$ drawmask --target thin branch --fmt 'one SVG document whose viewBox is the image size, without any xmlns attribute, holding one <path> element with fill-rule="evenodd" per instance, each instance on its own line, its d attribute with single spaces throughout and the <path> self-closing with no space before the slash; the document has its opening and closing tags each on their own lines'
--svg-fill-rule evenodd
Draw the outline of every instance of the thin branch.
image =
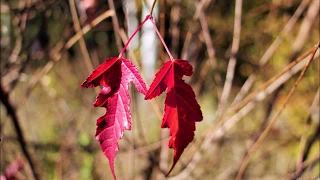
<svg viewBox="0 0 320 180">
<path fill-rule="evenodd" d="M 157 1 L 158 0 L 154 0 L 150 10 L 149 16 L 152 16 L 153 11 L 156 3 Z"/>
<path fill-rule="evenodd" d="M 81 52 L 84 58 L 85 63 L 89 73 L 91 73 L 94 69 L 89 53 L 87 48 L 86 45 L 81 28 L 81 26 L 78 17 L 75 2 L 74 0 L 69 0 L 70 9 L 72 16 L 74 28 L 77 33 L 79 32 L 80 34 L 79 44 L 80 46 Z"/>
<path fill-rule="evenodd" d="M 77 32 L 76 33 L 74 36 L 69 39 L 65 45 L 65 48 L 68 49 L 74 45 L 81 37 L 82 36 L 89 32 L 90 30 L 104 20 L 114 15 L 114 11 L 113 10 L 110 10 L 106 11 L 94 19 L 91 23 L 84 26 L 81 31 Z"/>
<path fill-rule="evenodd" d="M 300 27 L 299 32 L 294 42 L 293 43 L 292 48 L 294 52 L 294 54 L 299 52 L 302 49 L 305 42 L 309 36 L 309 32 L 310 32 L 312 26 L 315 25 L 314 21 L 315 21 L 318 14 L 319 14 L 320 2 L 319 0 L 312 0 L 307 11 L 306 15 L 303 20 Z"/>
<path fill-rule="evenodd" d="M 228 130 L 229 130 L 246 115 L 256 107 L 257 102 L 260 102 L 266 98 L 266 96 L 270 94 L 276 89 L 283 84 L 289 79 L 296 73 L 303 68 L 305 62 L 310 54 L 309 50 L 295 61 L 297 61 L 301 63 L 296 63 L 289 68 L 285 66 L 286 71 L 280 74 L 280 76 L 276 75 L 277 77 L 276 79 L 271 81 L 271 83 L 267 82 L 263 85 L 263 89 L 255 94 L 246 104 L 245 106 L 241 106 L 238 110 L 233 112 L 233 116 L 230 117 L 230 115 L 227 116 L 226 113 L 221 117 L 224 122 L 221 126 L 215 127 L 210 127 L 205 131 L 202 134 L 206 136 L 200 147 L 198 151 L 194 154 L 192 159 L 180 173 L 173 177 L 169 178 L 171 180 L 175 180 L 184 179 L 188 178 L 191 172 L 195 169 L 197 164 L 201 159 L 205 151 L 209 149 L 213 153 L 216 149 L 213 142 L 215 142 L 223 137 Z M 319 57 L 319 53 L 316 53 L 315 59 Z M 224 120 L 228 117 L 227 121 Z M 214 128 L 216 128 L 215 132 Z"/>
<path fill-rule="evenodd" d="M 319 163 L 320 158 L 319 154 L 318 156 L 311 160 L 310 161 L 301 163 L 295 171 L 295 172 L 292 173 L 287 175 L 285 179 L 295 180 L 299 178 L 308 167 L 311 167 Z M 301 168 L 302 170 L 302 171 L 300 170 Z"/>
<path fill-rule="evenodd" d="M 310 64 L 314 58 L 314 56 L 318 49 L 320 44 L 318 43 L 314 48 L 311 56 L 305 67 L 302 71 L 300 75 L 292 88 L 289 93 L 284 102 L 282 106 L 278 112 L 275 116 L 270 122 L 264 131 L 248 152 L 248 153 L 243 162 L 236 178 L 237 180 L 241 180 L 245 170 L 248 164 L 250 158 L 253 154 L 253 153 L 258 147 L 268 134 L 272 128 L 274 124 L 278 119 L 278 118 L 282 111 L 285 107 L 287 103 L 292 96 L 298 84 L 299 84 L 308 68 Z"/>
<path fill-rule="evenodd" d="M 208 5 L 211 1 L 209 0 L 201 0 L 196 6 L 196 11 L 193 17 L 192 22 L 191 22 L 186 36 L 185 39 L 181 54 L 181 58 L 183 59 L 187 59 L 188 55 L 187 53 L 189 48 L 190 43 L 194 32 L 195 23 L 196 21 L 199 17 L 201 11 L 205 11 L 204 10 Z"/>
<path fill-rule="evenodd" d="M 310 1 L 311 0 L 303 0 L 293 15 L 282 30 L 279 35 L 273 42 L 268 49 L 264 54 L 260 60 L 259 62 L 260 66 L 262 66 L 266 64 L 277 49 L 281 43 L 283 39 L 283 37 L 287 35 L 291 30 L 294 26 L 297 21 L 303 12 L 306 8 Z"/>
<path fill-rule="evenodd" d="M 297 161 L 296 165 L 298 169 L 298 167 L 304 160 L 304 154 L 307 144 L 308 133 L 311 127 L 312 112 L 316 109 L 319 103 L 319 88 L 316 94 L 314 99 L 310 108 L 310 112 L 308 117 L 306 121 L 306 124 L 304 128 L 304 131 L 301 137 L 300 142 L 300 146 Z"/>
<path fill-rule="evenodd" d="M 224 112 L 226 104 L 228 100 L 232 86 L 232 83 L 234 75 L 235 70 L 236 62 L 237 61 L 236 56 L 238 52 L 240 43 L 241 21 L 242 9 L 242 0 L 236 0 L 235 11 L 234 29 L 232 46 L 231 49 L 231 55 L 228 66 L 226 78 L 224 86 L 222 93 L 220 102 L 218 106 L 217 115 L 218 117 Z"/>
<path fill-rule="evenodd" d="M 26 27 L 27 17 L 28 19 L 29 10 L 26 10 L 22 13 L 19 23 L 16 24 L 17 28 L 14 29 L 17 29 L 16 35 L 17 33 L 17 38 L 15 42 L 15 45 L 8 59 L 9 61 L 9 63 L 17 63 L 17 60 L 20 58 L 22 62 L 23 62 L 18 72 L 12 71 L 15 73 L 17 73 L 17 75 L 15 79 L 11 81 L 9 85 L 10 89 L 7 91 L 11 91 L 15 88 L 19 81 L 21 75 L 25 70 L 29 64 L 31 59 L 30 55 L 28 54 L 24 61 L 22 61 L 23 57 L 22 59 L 19 55 L 24 50 L 29 51 L 32 46 L 31 45 L 35 42 L 36 38 L 36 37 L 29 41 L 27 45 L 22 50 L 22 46 L 23 38 L 22 36 Z M 17 18 L 19 17 L 15 17 L 12 19 Z M 24 9 L 26 8 L 25 6 Z"/>
<path fill-rule="evenodd" d="M 119 34 L 120 30 L 119 23 L 117 16 L 116 11 L 114 4 L 114 1 L 112 0 L 108 0 L 108 2 L 110 10 L 113 10 L 114 13 L 112 17 L 112 22 L 115 34 L 115 36 L 117 47 L 119 52 L 121 52 L 122 48 L 121 40 Z"/>
<path fill-rule="evenodd" d="M 215 49 L 213 45 L 212 39 L 210 34 L 208 25 L 206 17 L 203 11 L 202 10 L 199 14 L 199 18 L 203 34 L 204 38 L 207 48 L 207 50 L 211 66 L 213 67 L 211 68 L 217 68 L 217 61 L 215 55 L 216 57 Z"/>
<path fill-rule="evenodd" d="M 307 141 L 303 156 L 303 161 L 305 161 L 308 157 L 310 153 L 311 149 L 313 145 L 320 136 L 320 123 L 318 123 L 314 132 L 308 140 L 308 143 Z"/>
<path fill-rule="evenodd" d="M 202 10 L 199 14 L 199 18 L 203 34 L 207 48 L 208 56 L 209 56 L 209 60 L 206 61 L 204 66 L 200 73 L 200 75 L 194 87 L 195 94 L 198 95 L 205 78 L 204 78 L 207 74 L 210 69 L 209 67 L 211 66 L 212 70 L 213 69 L 217 68 L 217 61 L 215 55 L 215 50 L 213 46 L 212 40 L 209 31 L 209 29 L 205 15 Z M 220 74 L 216 71 L 214 71 L 214 77 L 216 85 L 221 83 L 221 78 Z M 221 89 L 219 86 L 216 86 L 216 91 L 217 97 L 219 100 Z"/>
<path fill-rule="evenodd" d="M 54 66 L 61 58 L 61 52 L 62 50 L 66 50 L 72 47 L 81 37 L 83 33 L 83 35 L 87 33 L 94 27 L 107 18 L 111 17 L 114 13 L 114 11 L 110 10 L 108 10 L 93 20 L 89 26 L 89 24 L 83 27 L 81 32 L 78 32 L 73 36 L 64 44 L 63 40 L 59 42 L 50 50 L 49 55 L 52 60 L 47 63 L 44 67 L 38 69 L 35 74 L 31 77 L 30 81 L 27 87 L 27 93 L 25 97 L 25 98 L 19 106 L 23 106 L 26 101 L 34 88 L 38 83 L 41 78 L 44 77 L 45 74 L 49 73 Z"/>
<path fill-rule="evenodd" d="M 283 40 L 284 37 L 289 34 L 289 33 L 292 29 L 303 12 L 306 8 L 310 0 L 303 0 L 295 12 L 289 20 L 285 26 L 277 37 L 272 43 L 267 50 L 263 55 L 259 61 L 259 63 L 260 67 L 264 66 L 269 60 L 278 48 Z M 245 87 L 243 86 L 240 90 L 240 91 L 236 96 L 232 104 L 236 104 L 244 98 L 248 91 L 252 86 L 256 79 L 256 73 L 252 73 L 249 77 L 245 83 Z"/>
<path fill-rule="evenodd" d="M 178 25 L 178 24 L 180 20 L 181 14 L 180 16 L 181 10 L 181 0 L 176 0 L 174 4 L 171 9 L 170 16 L 170 27 L 169 32 L 171 36 L 171 51 L 173 55 L 173 56 L 177 57 L 179 43 L 180 37 L 180 28 Z"/>
<path fill-rule="evenodd" d="M 232 114 L 236 112 L 240 109 L 246 104 L 250 102 L 254 97 L 267 87 L 269 86 L 280 77 L 287 72 L 296 65 L 302 61 L 314 51 L 314 48 L 312 48 L 308 50 L 302 55 L 300 56 L 299 57 L 284 68 L 283 68 L 281 72 L 274 76 L 262 85 L 259 88 L 248 95 L 241 101 L 234 106 L 229 109 L 228 110 L 227 112 L 223 114 L 219 121 L 224 121 L 222 120 L 226 118 L 231 114 Z"/>
<path fill-rule="evenodd" d="M 166 7 L 165 2 L 167 0 L 160 0 L 159 4 L 160 8 L 158 9 L 160 9 L 159 16 L 159 27 L 160 35 L 161 33 L 164 38 L 165 36 L 166 30 L 166 26 L 165 9 L 165 5 Z M 159 56 L 159 58 L 162 62 L 163 64 L 165 61 L 166 57 L 163 57 L 167 55 L 166 54 L 161 46 L 158 46 Z"/>
<path fill-rule="evenodd" d="M 20 124 L 19 121 L 16 110 L 11 103 L 9 99 L 9 94 L 3 88 L 1 84 L 0 87 L 0 100 L 7 110 L 8 115 L 11 117 L 17 136 L 21 149 L 29 164 L 32 171 L 33 175 L 36 180 L 38 180 L 42 179 L 41 173 L 41 169 L 39 164 L 33 158 L 27 147 L 27 142 L 26 142 L 24 134 Z"/>
</svg>

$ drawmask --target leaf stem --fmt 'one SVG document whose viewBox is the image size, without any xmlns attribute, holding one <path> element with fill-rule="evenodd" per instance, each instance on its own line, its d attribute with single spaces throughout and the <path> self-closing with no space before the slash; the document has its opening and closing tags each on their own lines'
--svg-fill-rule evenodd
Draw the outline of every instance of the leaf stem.
<svg viewBox="0 0 320 180">
<path fill-rule="evenodd" d="M 157 1 L 158 0 L 154 0 L 150 10 L 149 16 L 153 17 L 152 16 L 152 15 L 155 5 Z"/>
<path fill-rule="evenodd" d="M 127 48 L 129 44 L 133 38 L 141 28 L 144 24 L 150 17 L 148 14 L 144 20 L 138 27 L 135 31 L 130 37 L 124 47 L 121 51 L 118 57 L 120 58 L 124 55 L 123 54 Z"/>
<path fill-rule="evenodd" d="M 149 18 L 152 23 L 157 34 L 162 43 L 166 50 L 170 58 L 170 60 L 173 60 L 173 57 L 165 42 L 164 41 L 164 40 L 161 35 L 154 21 L 152 16 L 147 17 Z"/>
</svg>

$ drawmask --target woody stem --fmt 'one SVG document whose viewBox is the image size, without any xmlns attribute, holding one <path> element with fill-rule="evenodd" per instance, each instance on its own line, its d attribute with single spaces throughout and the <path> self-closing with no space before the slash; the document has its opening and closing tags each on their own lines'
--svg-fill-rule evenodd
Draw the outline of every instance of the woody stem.
<svg viewBox="0 0 320 180">
<path fill-rule="evenodd" d="M 152 16 L 153 11 L 156 3 L 157 1 L 158 0 L 154 0 L 150 10 L 149 16 Z"/>
</svg>

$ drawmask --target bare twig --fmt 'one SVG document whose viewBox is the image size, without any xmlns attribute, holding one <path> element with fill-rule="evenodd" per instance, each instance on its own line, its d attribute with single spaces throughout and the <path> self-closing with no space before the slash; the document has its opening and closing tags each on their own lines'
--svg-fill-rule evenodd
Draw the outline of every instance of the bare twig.
<svg viewBox="0 0 320 180">
<path fill-rule="evenodd" d="M 207 48 L 209 58 L 212 68 L 216 68 L 217 66 L 217 61 L 215 55 L 215 49 L 213 45 L 212 39 L 210 35 L 209 29 L 205 14 L 204 14 L 202 10 L 199 14 L 199 18 L 202 29 L 203 34 Z"/>
<path fill-rule="evenodd" d="M 196 11 L 193 17 L 192 23 L 191 21 L 186 37 L 185 38 L 185 39 L 181 54 L 181 58 L 183 59 L 187 59 L 188 55 L 187 53 L 189 48 L 190 43 L 194 32 L 194 26 L 195 22 L 199 17 L 200 12 L 204 10 L 208 5 L 211 1 L 207 0 L 201 0 L 196 6 Z"/>
<path fill-rule="evenodd" d="M 170 18 L 170 28 L 169 32 L 171 36 L 171 52 L 175 58 L 176 57 L 177 57 L 179 43 L 180 37 L 180 29 L 178 25 L 178 24 L 180 20 L 181 14 L 180 16 L 181 6 L 181 0 L 176 0 L 175 3 L 171 9 Z"/>
<path fill-rule="evenodd" d="M 218 106 L 217 115 L 218 117 L 223 113 L 231 91 L 235 68 L 237 59 L 236 58 L 237 53 L 238 53 L 240 42 L 241 23 L 242 7 L 242 0 L 236 0 L 235 11 L 234 30 L 233 34 L 233 38 L 231 50 L 231 55 L 228 66 L 226 78 L 222 93 L 220 102 Z"/>
<path fill-rule="evenodd" d="M 297 160 L 296 167 L 298 170 L 298 166 L 302 163 L 303 163 L 304 159 L 304 153 L 306 148 L 307 142 L 308 133 L 310 129 L 312 122 L 311 124 L 311 119 L 312 113 L 317 107 L 319 103 L 319 88 L 318 90 L 315 97 L 313 101 L 310 109 L 310 113 L 306 121 L 306 124 L 304 128 L 304 131 L 301 137 L 300 142 L 300 146 Z"/>
<path fill-rule="evenodd" d="M 159 4 L 160 8 L 158 9 L 160 9 L 159 16 L 159 29 L 160 33 L 164 38 L 165 36 L 166 31 L 165 16 L 165 0 L 160 0 Z M 165 61 L 164 55 L 165 57 L 166 55 L 166 54 L 164 50 L 161 46 L 158 46 L 159 56 L 159 58 L 162 62 L 163 64 Z"/>
<path fill-rule="evenodd" d="M 150 11 L 149 15 L 152 16 L 153 11 L 156 3 L 157 1 L 158 0 L 154 0 L 150 9 Z"/>
<path fill-rule="evenodd" d="M 267 95 L 272 93 L 276 89 L 285 82 L 296 73 L 303 68 L 304 62 L 311 56 L 310 54 L 313 49 L 311 49 L 297 59 L 300 63 L 291 64 L 284 68 L 286 71 L 279 73 L 282 75 L 276 75 L 277 78 L 270 80 L 264 84 L 262 89 L 260 91 L 256 92 L 254 96 L 247 102 L 245 106 L 234 111 L 233 112 L 233 116 L 228 115 L 224 113 L 221 118 L 224 120 L 228 118 L 220 127 L 213 131 L 212 127 L 202 133 L 206 135 L 206 136 L 199 149 L 193 156 L 192 160 L 186 165 L 186 168 L 177 175 L 169 179 L 173 180 L 184 179 L 188 177 L 202 157 L 204 152 L 209 149 L 213 153 L 216 149 L 213 143 L 222 138 L 226 132 L 230 129 L 246 115 L 253 110 L 257 102 L 264 100 Z M 319 53 L 317 53 L 315 57 L 319 57 Z"/>
<path fill-rule="evenodd" d="M 120 31 L 119 22 L 117 17 L 116 10 L 114 5 L 114 1 L 112 0 L 108 0 L 108 2 L 110 10 L 113 10 L 114 13 L 112 17 L 112 21 L 115 34 L 115 36 L 117 47 L 119 52 L 121 52 L 122 46 L 120 37 L 119 33 Z"/>
<path fill-rule="evenodd" d="M 65 48 L 68 49 L 74 45 L 80 38 L 82 36 L 87 33 L 94 27 L 104 20 L 114 15 L 114 11 L 113 10 L 109 10 L 107 11 L 106 11 L 97 17 L 89 24 L 85 25 L 82 29 L 82 31 L 76 32 L 76 34 L 68 40 L 66 44 L 65 43 Z"/>
<path fill-rule="evenodd" d="M 263 90 L 270 85 L 280 77 L 287 72 L 293 67 L 303 60 L 314 51 L 314 48 L 311 48 L 302 55 L 288 65 L 284 68 L 283 68 L 281 72 L 274 76 L 262 85 L 259 88 L 248 95 L 241 101 L 234 106 L 229 109 L 228 110 L 224 115 L 223 114 L 221 119 L 220 117 L 220 120 L 225 119 L 230 114 L 232 114 L 236 112 L 242 107 L 249 102 L 258 94 Z"/>
<path fill-rule="evenodd" d="M 301 163 L 295 171 L 295 172 L 292 173 L 287 175 L 285 179 L 295 180 L 299 178 L 308 167 L 311 167 L 317 164 L 318 163 L 319 163 L 320 158 L 319 154 L 318 156 L 311 160 L 310 161 Z M 303 170 L 300 170 L 301 169 Z"/>
<path fill-rule="evenodd" d="M 290 32 L 297 21 L 307 6 L 310 0 L 303 0 L 295 12 L 285 26 L 277 37 L 269 47 L 265 53 L 263 55 L 259 61 L 259 63 L 260 67 L 264 66 L 269 60 L 277 49 L 281 43 L 284 37 Z M 252 86 L 256 79 L 256 74 L 254 73 L 249 76 L 249 77 L 245 83 L 245 87 L 244 85 L 240 90 L 240 91 L 235 98 L 232 104 L 236 104 L 244 98 L 248 91 Z"/>
<path fill-rule="evenodd" d="M 17 134 L 18 141 L 20 145 L 21 149 L 29 164 L 32 171 L 33 175 L 36 180 L 38 180 L 42 179 L 40 166 L 37 162 L 31 155 L 27 147 L 27 143 L 25 139 L 23 131 L 19 122 L 18 116 L 17 115 L 16 110 L 11 103 L 9 99 L 9 94 L 3 88 L 1 84 L 0 86 L 0 100 L 7 110 L 8 115 L 11 117 L 15 130 Z"/>
<path fill-rule="evenodd" d="M 316 128 L 314 132 L 308 140 L 308 142 L 307 142 L 303 157 L 303 161 L 305 161 L 308 157 L 310 153 L 312 146 L 320 136 L 320 123 L 318 123 Z"/>
<path fill-rule="evenodd" d="M 274 53 L 281 43 L 283 39 L 283 37 L 289 33 L 294 26 L 298 19 L 306 8 L 310 0 L 303 0 L 293 15 L 282 30 L 279 35 L 273 42 L 268 49 L 264 54 L 258 63 L 262 66 L 266 64 Z"/>
<path fill-rule="evenodd" d="M 34 42 L 35 40 L 35 38 L 34 38 L 28 42 L 28 45 L 22 49 L 23 35 L 26 25 L 27 19 L 29 12 L 29 10 L 27 10 L 23 12 L 20 19 L 19 24 L 19 26 L 17 22 L 17 33 L 16 31 L 17 38 L 15 42 L 15 45 L 8 59 L 9 61 L 9 63 L 17 63 L 20 53 L 24 50 L 30 51 L 29 50 Z M 15 79 L 10 82 L 10 87 L 9 91 L 12 91 L 16 86 L 17 85 L 20 78 L 20 75 L 23 73 L 30 62 L 31 59 L 30 55 L 27 55 L 18 72 L 14 71 L 12 71 L 13 73 L 17 73 L 17 75 Z M 22 61 L 23 58 L 20 57 L 21 61 Z M 25 6 L 24 9 L 26 8 Z"/>
<path fill-rule="evenodd" d="M 204 78 L 205 76 L 208 72 L 210 70 L 209 66 L 210 64 L 212 69 L 218 68 L 217 67 L 217 61 L 215 56 L 215 52 L 209 31 L 209 29 L 205 15 L 202 10 L 199 14 L 199 18 L 203 34 L 207 48 L 209 59 L 210 60 L 206 61 L 204 66 L 196 83 L 194 87 L 194 90 L 196 95 L 199 94 L 200 90 L 201 87 L 204 81 Z M 219 73 L 215 71 L 214 73 L 214 77 L 216 84 L 220 84 L 221 82 L 221 77 Z M 219 100 L 221 89 L 218 85 L 216 88 L 217 97 Z"/>
<path fill-rule="evenodd" d="M 78 17 L 76 7 L 74 0 L 69 0 L 69 3 L 72 16 L 74 27 L 75 31 L 80 33 L 79 45 L 80 45 L 81 52 L 84 58 L 85 63 L 89 73 L 90 73 L 94 70 L 92 62 L 87 48 L 86 45 L 81 28 L 81 26 Z"/>
<path fill-rule="evenodd" d="M 249 161 L 249 160 L 253 153 L 258 147 L 268 134 L 272 128 L 274 124 L 277 120 L 282 111 L 285 107 L 287 103 L 292 96 L 297 86 L 302 79 L 305 73 L 313 59 L 314 56 L 319 47 L 320 44 L 318 43 L 314 48 L 311 56 L 305 67 L 302 71 L 300 75 L 292 88 L 289 93 L 284 102 L 282 106 L 278 112 L 275 116 L 270 122 L 264 131 L 257 140 L 249 151 L 242 164 L 236 178 L 237 180 L 241 180 L 244 172 Z"/>
<path fill-rule="evenodd" d="M 320 2 L 319 0 L 312 0 L 307 11 L 306 15 L 301 24 L 299 32 L 292 46 L 294 53 L 299 53 L 299 52 L 302 48 L 305 42 L 306 41 L 312 26 L 312 25 L 316 24 L 314 22 L 318 14 L 319 14 Z"/>
<path fill-rule="evenodd" d="M 49 53 L 49 57 L 50 56 L 52 60 L 47 63 L 44 67 L 40 68 L 36 71 L 35 75 L 32 76 L 29 83 L 27 87 L 27 93 L 25 97 L 25 98 L 20 105 L 21 106 L 25 103 L 30 94 L 41 78 L 46 74 L 50 72 L 50 71 L 59 60 L 60 62 L 61 56 L 61 52 L 62 50 L 66 50 L 70 48 L 81 38 L 82 34 L 86 34 L 87 33 L 94 27 L 107 18 L 112 16 L 115 12 L 111 10 L 108 10 L 93 20 L 90 25 L 83 26 L 82 33 L 78 32 L 65 43 L 65 45 L 63 41 L 58 42 L 51 50 Z"/>
</svg>

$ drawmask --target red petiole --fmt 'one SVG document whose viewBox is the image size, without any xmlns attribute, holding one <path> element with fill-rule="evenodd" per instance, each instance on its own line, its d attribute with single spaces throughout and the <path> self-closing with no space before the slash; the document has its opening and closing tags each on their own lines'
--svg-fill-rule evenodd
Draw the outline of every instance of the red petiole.
<svg viewBox="0 0 320 180">
<path fill-rule="evenodd" d="M 138 27 L 135 31 L 130 37 L 124 47 L 121 51 L 119 55 L 119 58 L 123 56 L 123 54 L 127 48 L 131 41 L 133 37 L 134 37 L 144 24 L 149 18 L 149 16 L 146 16 L 146 18 L 144 20 Z"/>
<path fill-rule="evenodd" d="M 124 47 L 121 51 L 119 55 L 119 58 L 123 56 L 123 54 L 127 48 L 132 39 L 137 33 L 141 28 L 147 20 L 150 20 L 153 25 L 154 28 L 159 38 L 166 50 L 169 56 L 170 60 L 173 60 L 173 57 L 165 42 L 164 41 L 164 40 L 161 35 L 154 21 L 152 16 L 151 15 L 147 15 L 143 21 L 138 27 L 135 31 L 130 37 Z"/>
<path fill-rule="evenodd" d="M 173 60 L 173 57 L 165 42 L 164 41 L 164 40 L 161 35 L 154 21 L 152 16 L 149 16 L 150 21 L 151 21 L 158 36 L 166 50 L 170 58 L 170 60 Z"/>
</svg>

